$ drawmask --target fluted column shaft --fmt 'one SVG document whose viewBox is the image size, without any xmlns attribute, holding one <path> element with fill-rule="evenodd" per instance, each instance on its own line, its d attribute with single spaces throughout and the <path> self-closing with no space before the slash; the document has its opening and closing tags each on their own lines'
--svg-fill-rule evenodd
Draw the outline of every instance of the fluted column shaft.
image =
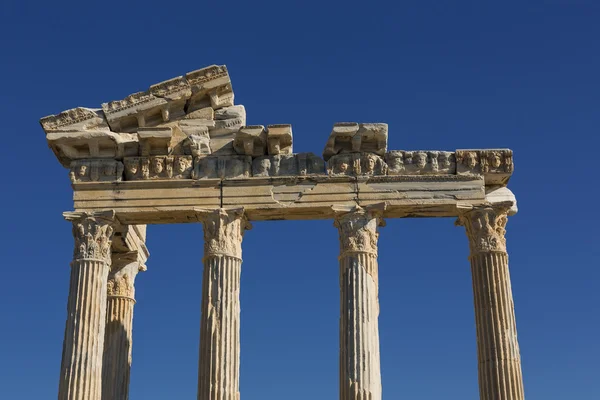
<svg viewBox="0 0 600 400">
<path fill-rule="evenodd" d="M 129 396 L 130 373 L 132 360 L 132 337 L 133 315 L 135 300 L 135 292 L 134 283 L 137 272 L 145 270 L 145 266 L 137 260 L 137 252 L 121 254 L 114 254 L 112 266 L 107 285 L 107 306 L 105 340 L 103 358 L 102 385 L 102 400 L 127 400 Z"/>
<path fill-rule="evenodd" d="M 58 400 L 101 400 L 102 355 L 104 342 L 107 280 L 111 258 L 110 252 L 113 233 L 114 212 L 90 214 L 86 213 L 65 213 L 65 218 L 73 223 L 73 232 L 75 243 L 73 261 L 71 265 L 70 290 L 67 306 L 67 318 L 64 339 Z"/>
<path fill-rule="evenodd" d="M 378 227 L 382 221 L 376 214 L 358 208 L 357 210 L 337 216 L 335 224 L 338 228 L 340 237 L 340 364 L 340 400 L 381 400 L 382 395 L 380 365 L 380 355 L 378 321 L 379 310 L 378 297 L 378 275 L 377 252 Z"/>
<path fill-rule="evenodd" d="M 204 225 L 204 266 L 201 311 L 200 349 L 198 387 L 198 400 L 236 400 L 240 399 L 239 386 L 240 346 L 240 304 L 239 300 L 241 268 L 241 246 L 244 230 L 250 228 L 243 214 L 243 210 L 220 210 L 203 213 L 201 217 Z"/>
<path fill-rule="evenodd" d="M 522 374 L 513 300 L 506 249 L 505 230 L 508 208 L 504 207 L 481 207 L 464 213 L 459 219 L 460 223 L 465 226 L 470 243 L 470 258 L 472 274 L 477 335 L 479 388 L 481 400 L 524 400 L 524 395 Z"/>
</svg>

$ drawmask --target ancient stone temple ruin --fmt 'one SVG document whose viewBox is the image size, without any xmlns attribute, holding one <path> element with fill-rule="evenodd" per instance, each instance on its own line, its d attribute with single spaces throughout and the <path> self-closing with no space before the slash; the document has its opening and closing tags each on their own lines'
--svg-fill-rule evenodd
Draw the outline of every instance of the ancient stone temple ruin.
<svg viewBox="0 0 600 400">
<path fill-rule="evenodd" d="M 180 223 L 202 223 L 204 230 L 204 263 L 198 384 L 198 399 L 239 400 L 240 340 L 240 281 L 243 236 L 253 220 L 332 219 L 339 233 L 340 311 L 339 397 L 344 400 L 382 399 L 378 321 L 378 235 L 386 219 L 416 217 L 452 217 L 465 228 L 470 247 L 477 338 L 480 399 L 485 400 L 523 400 L 524 394 L 505 239 L 506 218 L 516 212 L 516 199 L 506 186 L 513 171 L 513 153 L 509 149 L 461 150 L 388 150 L 388 127 L 385 123 L 334 123 L 321 156 L 311 153 L 293 153 L 292 125 L 247 125 L 244 105 L 236 105 L 227 67 L 214 65 L 151 86 L 148 90 L 103 104 L 100 109 L 76 108 L 40 119 L 50 148 L 69 173 L 74 194 L 74 210 L 63 214 L 73 227 L 74 245 L 58 400 L 120 400 L 128 398 L 136 279 L 149 256 L 145 243 L 147 224 Z"/>
</svg>

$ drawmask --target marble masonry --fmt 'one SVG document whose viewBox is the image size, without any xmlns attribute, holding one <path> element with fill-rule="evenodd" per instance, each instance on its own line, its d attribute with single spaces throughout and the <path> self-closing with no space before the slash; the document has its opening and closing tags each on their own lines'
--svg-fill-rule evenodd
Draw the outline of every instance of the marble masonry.
<svg viewBox="0 0 600 400">
<path fill-rule="evenodd" d="M 507 219 L 517 212 L 516 199 L 507 186 L 514 169 L 511 149 L 388 150 L 388 124 L 380 123 L 335 122 L 321 154 L 293 152 L 293 130 L 290 124 L 247 125 L 245 107 L 234 103 L 234 93 L 227 67 L 214 65 L 153 85 L 145 90 L 94 108 L 78 107 L 40 119 L 50 149 L 65 168 L 72 183 L 74 207 L 63 215 L 72 225 L 74 245 L 58 396 L 60 400 L 128 400 L 132 354 L 135 289 L 138 273 L 144 271 L 149 254 L 145 244 L 147 224 L 180 223 L 202 223 L 204 234 L 203 280 L 201 298 L 201 329 L 197 395 L 199 400 L 240 400 L 240 283 L 242 260 L 242 240 L 252 221 L 290 219 L 331 219 L 339 233 L 340 317 L 339 399 L 347 400 L 382 400 L 379 333 L 378 238 L 387 218 L 451 217 L 465 229 L 469 244 L 474 297 L 480 396 L 481 400 L 524 400 L 524 391 L 505 236 Z"/>
</svg>

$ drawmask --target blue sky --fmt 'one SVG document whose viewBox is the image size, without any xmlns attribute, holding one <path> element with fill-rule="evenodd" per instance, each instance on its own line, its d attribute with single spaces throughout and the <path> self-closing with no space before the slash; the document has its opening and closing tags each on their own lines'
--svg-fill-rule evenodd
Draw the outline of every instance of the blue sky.
<svg viewBox="0 0 600 400">
<path fill-rule="evenodd" d="M 210 64 L 228 64 L 237 102 L 246 106 L 249 124 L 293 123 L 295 151 L 321 153 L 334 121 L 388 122 L 390 149 L 440 149 L 508 147 L 514 150 L 515 172 L 509 186 L 518 197 L 520 213 L 509 219 L 507 236 L 526 395 L 529 400 L 600 399 L 599 240 L 598 195 L 600 103 L 600 3 L 593 1 L 535 1 L 287 2 L 21 2 L 6 0 L 0 6 L 0 63 L 4 188 L 0 197 L 3 214 L 0 248 L 3 288 L 0 295 L 0 388 L 5 399 L 44 399 L 56 397 L 72 249 L 71 229 L 60 213 L 73 209 L 68 175 L 48 150 L 38 118 L 77 106 L 96 106 L 146 88 L 152 84 Z M 245 236 L 241 299 L 242 315 L 241 395 L 245 399 L 335 399 L 338 393 L 338 235 L 331 221 L 258 222 Z M 380 235 L 380 325 L 383 391 L 385 399 L 478 399 L 475 330 L 466 234 L 449 219 L 390 219 Z M 162 225 L 148 227 L 149 270 L 137 277 L 131 400 L 194 399 L 196 391 L 203 237 L 201 225 Z"/>
</svg>

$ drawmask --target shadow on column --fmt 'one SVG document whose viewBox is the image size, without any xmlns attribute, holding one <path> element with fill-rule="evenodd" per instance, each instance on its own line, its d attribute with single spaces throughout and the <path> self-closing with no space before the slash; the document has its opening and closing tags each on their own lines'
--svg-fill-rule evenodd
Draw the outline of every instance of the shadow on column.
<svg viewBox="0 0 600 400">
<path fill-rule="evenodd" d="M 124 325 L 122 321 L 113 320 L 108 322 L 106 326 L 105 339 L 103 358 L 102 383 L 102 400 L 127 400 L 129 396 L 130 371 L 132 358 L 131 355 L 131 346 L 132 344 L 130 335 L 131 331 Z"/>
</svg>

